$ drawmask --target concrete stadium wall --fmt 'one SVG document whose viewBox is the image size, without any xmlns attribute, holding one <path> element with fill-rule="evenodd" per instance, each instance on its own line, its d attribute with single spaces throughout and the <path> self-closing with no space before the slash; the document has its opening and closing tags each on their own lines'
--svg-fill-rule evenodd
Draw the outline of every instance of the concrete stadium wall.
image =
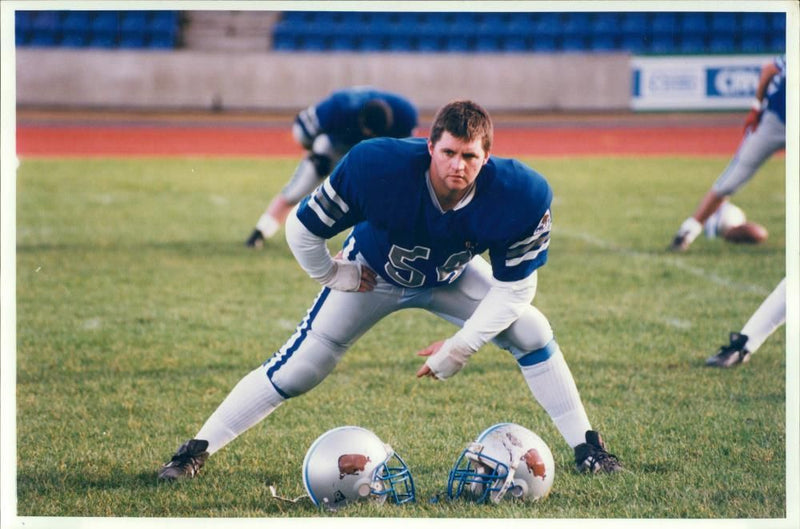
<svg viewBox="0 0 800 529">
<path fill-rule="evenodd" d="M 618 110 L 630 108 L 631 90 L 630 56 L 626 54 L 403 54 L 225 53 L 178 50 L 174 51 L 80 50 L 16 48 L 17 104 L 24 106 L 173 110 L 214 108 L 295 111 L 314 103 L 335 89 L 351 85 L 370 85 L 407 95 L 423 111 L 435 110 L 446 100 L 471 97 L 491 110 L 546 111 Z"/>
</svg>

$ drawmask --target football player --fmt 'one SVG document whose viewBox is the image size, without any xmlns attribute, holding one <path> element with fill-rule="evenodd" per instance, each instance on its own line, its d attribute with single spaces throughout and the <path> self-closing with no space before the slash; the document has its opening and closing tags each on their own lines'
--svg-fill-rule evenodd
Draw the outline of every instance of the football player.
<svg viewBox="0 0 800 529">
<path fill-rule="evenodd" d="M 713 367 L 720 367 L 725 368 L 748 362 L 751 354 L 755 352 L 771 334 L 785 323 L 786 317 L 786 278 L 784 278 L 759 306 L 744 325 L 740 332 L 731 332 L 729 336 L 729 344 L 721 347 L 716 354 L 706 359 L 706 365 Z"/>
<path fill-rule="evenodd" d="M 622 468 L 617 458 L 608 452 L 600 435 L 592 428 L 570 370 L 545 315 L 531 304 L 537 287 L 537 269 L 546 263 L 550 241 L 552 189 L 541 175 L 518 161 L 492 156 L 493 124 L 486 110 L 472 101 L 454 101 L 444 106 L 435 117 L 429 138 L 373 139 L 359 143 L 339 163 L 330 177 L 295 209 L 286 222 L 287 241 L 300 266 L 323 287 L 294 334 L 269 360 L 244 376 L 192 439 L 183 444 L 159 472 L 160 479 L 192 478 L 210 456 L 289 399 L 303 394 L 322 382 L 354 342 L 385 316 L 405 308 L 422 308 L 460 326 L 458 331 L 447 339 L 430 344 L 416 353 L 426 359 L 415 375 L 443 381 L 457 374 L 483 345 L 491 341 L 512 354 L 534 398 L 541 404 L 573 451 L 578 471 L 614 472 Z M 332 258 L 325 242 L 345 230 L 351 230 L 340 253 Z M 481 254 L 488 251 L 488 262 Z"/>
<path fill-rule="evenodd" d="M 289 181 L 278 195 L 274 197 L 258 221 L 246 243 L 247 247 L 261 247 L 265 239 L 273 236 L 284 222 L 291 209 L 326 178 L 340 159 L 352 146 L 365 139 L 384 136 L 399 138 L 411 136 L 417 126 L 418 117 L 416 108 L 410 101 L 399 95 L 366 87 L 355 87 L 334 92 L 322 101 L 302 111 L 296 116 L 292 130 L 294 138 L 307 152 Z"/>
<path fill-rule="evenodd" d="M 730 196 L 736 192 L 750 180 L 761 165 L 775 152 L 785 147 L 785 55 L 763 66 L 752 107 L 745 120 L 744 136 L 734 157 L 703 198 L 693 214 L 682 223 L 674 237 L 669 249 L 673 251 L 686 251 L 703 229 L 703 224 L 720 206 Z"/>
</svg>

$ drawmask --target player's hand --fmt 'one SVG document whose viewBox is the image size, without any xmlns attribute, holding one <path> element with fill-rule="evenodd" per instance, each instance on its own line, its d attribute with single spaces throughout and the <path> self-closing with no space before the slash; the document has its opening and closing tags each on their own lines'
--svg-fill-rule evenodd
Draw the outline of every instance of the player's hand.
<svg viewBox="0 0 800 529">
<path fill-rule="evenodd" d="M 760 120 L 761 115 L 761 111 L 754 108 L 750 110 L 745 119 L 744 129 L 744 133 L 749 133 L 755 132 Z"/>
<path fill-rule="evenodd" d="M 418 371 L 416 377 L 421 378 L 427 376 L 440 380 L 444 380 L 458 373 L 466 364 L 468 359 L 473 353 L 473 352 L 466 343 L 454 336 L 447 340 L 435 342 L 423 349 L 417 352 L 418 356 L 428 357 L 425 363 Z"/>
<path fill-rule="evenodd" d="M 368 292 L 375 288 L 377 281 L 377 274 L 367 266 L 354 261 L 349 261 L 341 258 L 341 251 L 333 258 L 333 267 L 327 276 L 320 281 L 322 285 L 335 290 L 350 292 Z"/>
<path fill-rule="evenodd" d="M 428 357 L 435 353 L 442 347 L 444 340 L 439 341 L 435 342 L 423 349 L 416 352 L 417 356 Z M 432 378 L 436 378 L 435 374 L 428 365 L 427 362 L 421 366 L 421 368 L 417 371 L 416 376 L 420 378 L 427 376 Z"/>
</svg>

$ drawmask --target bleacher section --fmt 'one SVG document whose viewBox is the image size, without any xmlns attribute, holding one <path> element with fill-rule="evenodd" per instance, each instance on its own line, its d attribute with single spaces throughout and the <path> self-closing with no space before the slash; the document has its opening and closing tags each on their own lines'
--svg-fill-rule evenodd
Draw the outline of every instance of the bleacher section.
<svg viewBox="0 0 800 529">
<path fill-rule="evenodd" d="M 629 51 L 636 54 L 765 53 L 783 53 L 785 46 L 785 13 L 673 12 L 537 13 L 475 13 L 453 12 L 449 13 L 323 12 L 285 12 L 273 31 L 274 50 L 281 51 L 357 51 L 432 52 L 468 51 L 473 52 L 548 52 Z"/>
<path fill-rule="evenodd" d="M 66 47 L 171 49 L 178 46 L 180 33 L 180 16 L 178 11 L 17 11 L 15 21 L 15 41 L 18 46 L 47 47 L 57 46 Z"/>
<path fill-rule="evenodd" d="M 370 52 L 375 51 L 408 52 L 543 52 L 628 51 L 635 54 L 697 54 L 784 53 L 786 13 L 746 12 L 538 12 L 495 13 L 461 12 L 398 12 L 290 11 L 265 19 L 263 48 L 283 52 L 326 51 Z M 40 46 L 123 48 L 175 48 L 183 45 L 183 27 L 192 27 L 192 12 L 162 11 L 21 11 L 16 13 L 16 45 L 21 46 Z M 258 29 L 248 27 L 246 31 L 225 30 L 231 35 L 250 34 Z M 206 45 L 230 50 L 219 40 Z M 248 18 L 244 12 L 238 19 Z M 225 24 L 233 24 L 229 16 Z"/>
</svg>

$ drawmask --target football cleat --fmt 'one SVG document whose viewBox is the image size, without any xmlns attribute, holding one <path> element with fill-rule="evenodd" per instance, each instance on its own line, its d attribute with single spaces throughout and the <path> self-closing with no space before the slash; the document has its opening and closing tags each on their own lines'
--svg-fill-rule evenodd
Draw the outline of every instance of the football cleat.
<svg viewBox="0 0 800 529">
<path fill-rule="evenodd" d="M 678 232 L 675 236 L 672 242 L 668 248 L 669 251 L 678 252 L 685 252 L 689 247 L 691 243 L 687 233 Z"/>
<path fill-rule="evenodd" d="M 199 472 L 209 455 L 207 451 L 208 445 L 208 441 L 195 439 L 191 439 L 180 446 L 176 453 L 172 456 L 171 460 L 163 465 L 158 474 L 158 480 L 169 480 L 167 481 L 189 478 L 194 478 Z"/>
<path fill-rule="evenodd" d="M 616 456 L 606 451 L 604 443 L 600 434 L 596 431 L 588 430 L 585 435 L 586 442 L 578 445 L 574 449 L 576 468 L 578 472 L 584 472 L 595 473 L 599 472 L 612 473 L 624 469 Z"/>
<path fill-rule="evenodd" d="M 255 228 L 245 243 L 247 247 L 254 248 L 261 248 L 264 243 L 264 237 L 261 231 Z"/>
<path fill-rule="evenodd" d="M 721 347 L 716 354 L 706 359 L 706 365 L 713 367 L 723 367 L 725 368 L 748 362 L 751 354 L 745 347 L 748 340 L 748 336 L 737 332 L 731 332 L 729 338 L 729 344 Z"/>
</svg>

